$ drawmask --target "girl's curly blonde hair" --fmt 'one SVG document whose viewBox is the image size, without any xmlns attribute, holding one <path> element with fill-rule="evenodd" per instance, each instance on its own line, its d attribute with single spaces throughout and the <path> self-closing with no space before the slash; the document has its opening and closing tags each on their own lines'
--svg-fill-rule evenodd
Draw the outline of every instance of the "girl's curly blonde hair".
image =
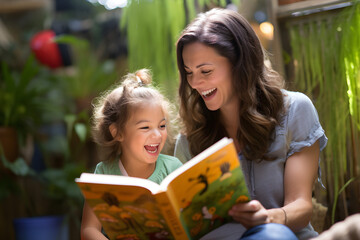
<svg viewBox="0 0 360 240">
<path fill-rule="evenodd" d="M 120 155 L 122 147 L 119 141 L 115 140 L 118 135 L 121 134 L 134 109 L 141 104 L 149 102 L 153 103 L 157 103 L 161 106 L 167 122 L 166 127 L 168 134 L 167 142 L 163 150 L 163 153 L 170 146 L 173 144 L 174 135 L 172 129 L 170 128 L 173 117 L 173 107 L 169 101 L 160 91 L 151 85 L 152 79 L 152 75 L 150 69 L 140 69 L 134 73 L 130 73 L 124 76 L 120 84 L 114 85 L 114 87 L 104 92 L 94 100 L 94 112 L 92 118 L 92 136 L 94 140 L 98 145 L 100 152 L 100 160 L 106 161 L 115 159 L 117 155 Z M 110 131 L 110 127 L 112 124 L 116 126 L 116 132 L 114 137 Z"/>
</svg>

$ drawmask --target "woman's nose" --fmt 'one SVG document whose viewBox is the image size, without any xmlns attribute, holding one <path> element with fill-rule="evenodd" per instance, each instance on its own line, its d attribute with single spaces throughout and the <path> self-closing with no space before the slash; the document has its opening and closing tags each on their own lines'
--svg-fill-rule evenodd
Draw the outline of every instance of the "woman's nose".
<svg viewBox="0 0 360 240">
<path fill-rule="evenodd" d="M 190 86 L 195 89 L 196 88 L 203 82 L 203 78 L 202 78 L 198 76 L 195 75 L 191 76 L 188 80 Z"/>
</svg>

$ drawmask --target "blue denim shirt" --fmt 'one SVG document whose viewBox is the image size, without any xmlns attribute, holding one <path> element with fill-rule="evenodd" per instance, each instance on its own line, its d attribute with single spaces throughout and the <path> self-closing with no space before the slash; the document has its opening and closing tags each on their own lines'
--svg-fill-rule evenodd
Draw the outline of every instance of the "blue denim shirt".
<svg viewBox="0 0 360 240">
<path fill-rule="evenodd" d="M 239 157 L 251 198 L 260 201 L 266 209 L 283 207 L 284 202 L 284 169 L 287 159 L 293 154 L 300 151 L 304 147 L 312 146 L 318 139 L 320 144 L 320 151 L 323 150 L 327 143 L 327 138 L 319 121 L 318 114 L 311 100 L 305 94 L 283 90 L 285 107 L 286 111 L 280 118 L 280 123 L 275 127 L 274 138 L 267 152 L 267 156 L 275 159 L 271 161 L 252 161 L 245 159 L 243 155 L 239 152 Z M 238 239 L 243 233 L 245 229 L 240 223 L 229 223 L 205 235 L 202 239 Z M 179 135 L 176 142 L 174 155 L 179 158 L 183 163 L 193 158 L 190 153 L 186 136 Z M 307 239 L 317 235 L 310 224 L 296 234 L 299 239 Z M 320 166 L 319 168 L 319 177 L 320 175 Z"/>
</svg>

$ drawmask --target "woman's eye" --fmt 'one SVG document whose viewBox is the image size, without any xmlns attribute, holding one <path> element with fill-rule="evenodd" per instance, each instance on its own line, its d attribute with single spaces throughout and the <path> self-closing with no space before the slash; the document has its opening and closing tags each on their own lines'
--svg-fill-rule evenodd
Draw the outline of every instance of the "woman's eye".
<svg viewBox="0 0 360 240">
<path fill-rule="evenodd" d="M 191 75 L 192 73 L 193 72 L 189 72 L 185 71 L 186 76 L 187 75 Z"/>
<path fill-rule="evenodd" d="M 208 74 L 212 72 L 211 70 L 203 70 L 202 73 L 204 74 Z"/>
</svg>

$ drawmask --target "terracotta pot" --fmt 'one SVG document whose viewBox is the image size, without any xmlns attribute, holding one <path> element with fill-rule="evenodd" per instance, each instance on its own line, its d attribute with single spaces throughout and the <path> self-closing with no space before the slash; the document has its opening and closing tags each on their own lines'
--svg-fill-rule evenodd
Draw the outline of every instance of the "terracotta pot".
<svg viewBox="0 0 360 240">
<path fill-rule="evenodd" d="M 7 160 L 12 162 L 16 160 L 19 155 L 19 148 L 17 134 L 16 129 L 11 127 L 0 127 L 0 143 L 4 152 L 4 154 Z M 3 165 L 1 164 L 0 164 L 1 167 Z"/>
</svg>

